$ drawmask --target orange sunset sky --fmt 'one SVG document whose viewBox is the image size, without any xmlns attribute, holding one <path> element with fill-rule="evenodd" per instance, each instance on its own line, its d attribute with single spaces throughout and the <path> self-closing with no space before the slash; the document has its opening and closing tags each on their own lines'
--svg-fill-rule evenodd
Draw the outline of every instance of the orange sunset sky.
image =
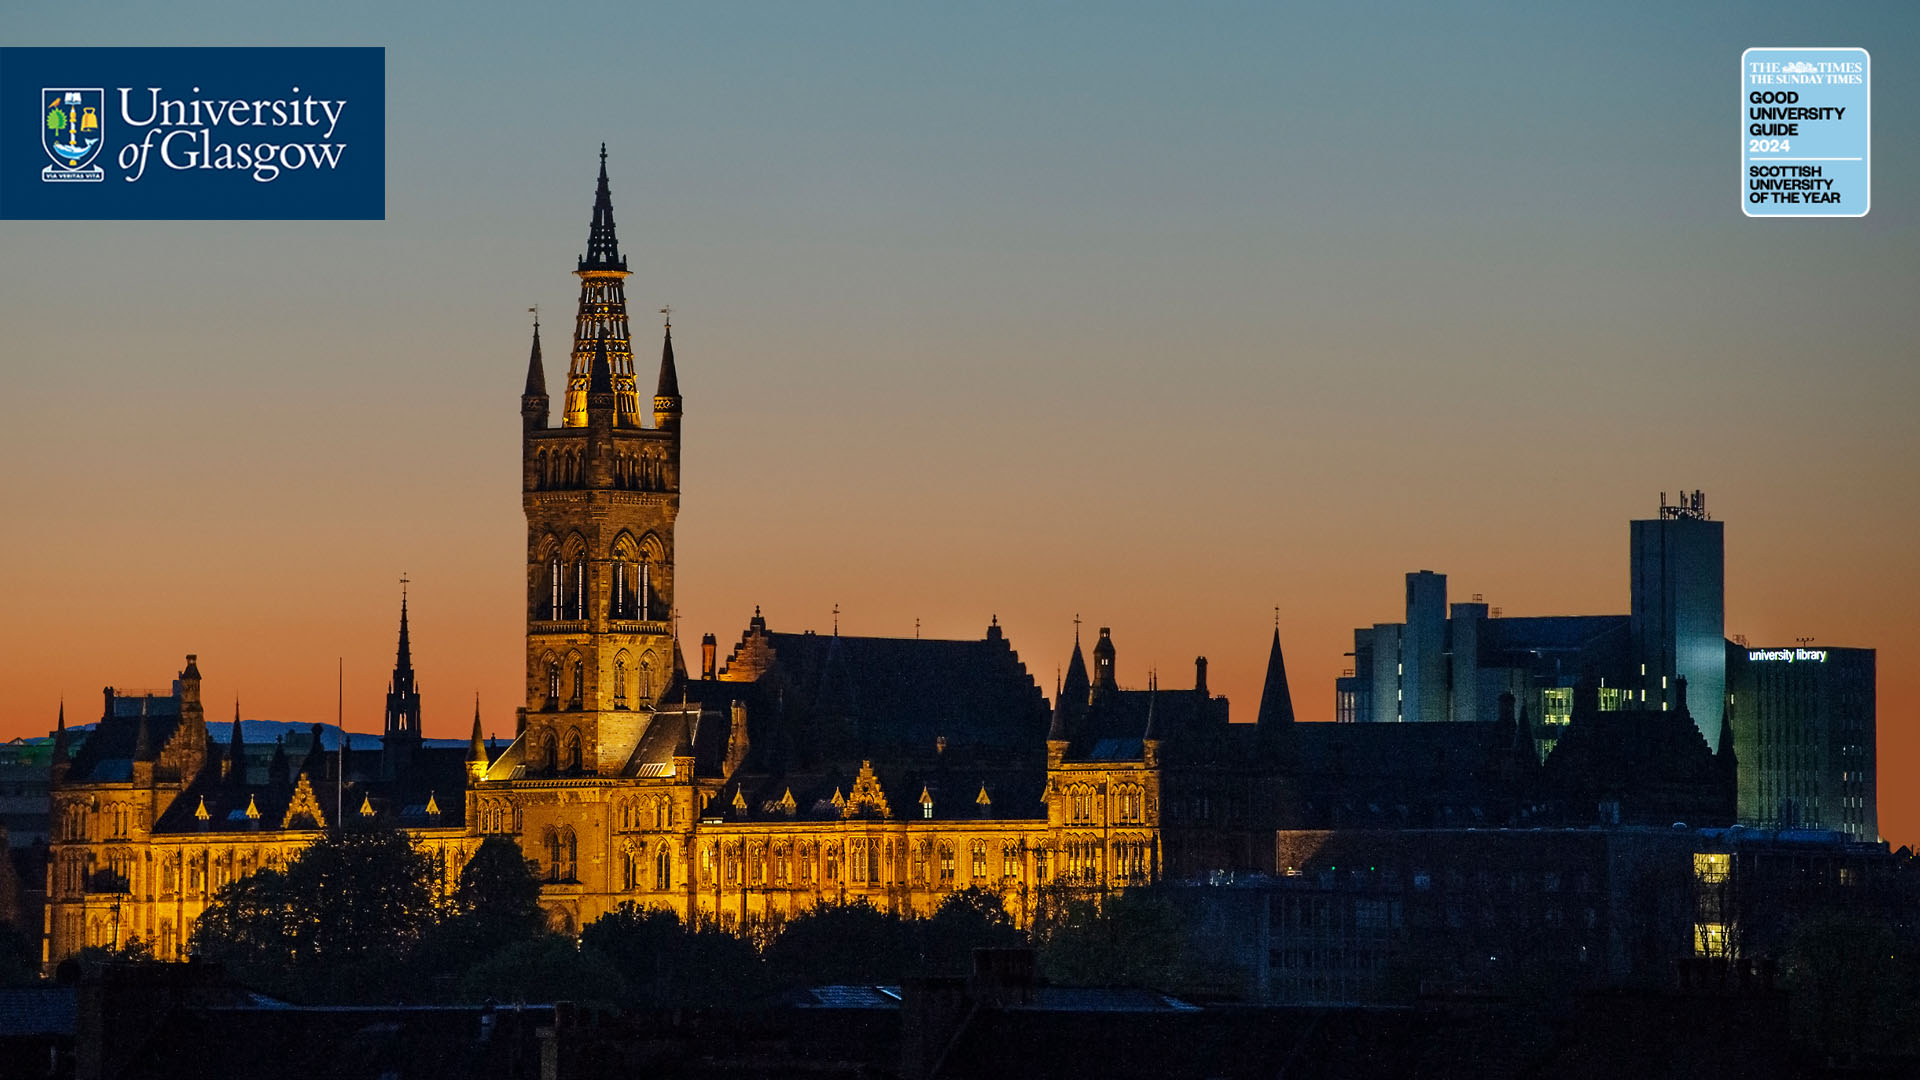
<svg viewBox="0 0 1920 1080">
<path fill-rule="evenodd" d="M 64 698 L 70 723 L 96 718 L 101 686 L 162 687 L 197 652 L 212 716 L 331 722 L 341 658 L 347 727 L 377 731 L 405 571 L 429 736 L 464 735 L 477 692 L 486 730 L 509 737 L 522 678 L 524 529 L 519 502 L 519 397 L 534 303 L 544 312 L 549 377 L 562 369 L 600 142 L 605 140 L 644 386 L 657 356 L 657 309 L 670 302 L 687 416 L 676 596 L 688 652 L 710 631 L 726 653 L 758 603 L 774 628 L 873 634 L 974 637 L 994 614 L 1049 697 L 1074 635 L 1112 626 L 1123 684 L 1188 685 L 1197 654 L 1240 721 L 1253 719 L 1276 606 L 1298 713 L 1328 721 L 1354 626 L 1401 618 L 1403 573 L 1429 568 L 1510 615 L 1626 612 L 1629 519 L 1654 515 L 1661 493 L 1700 488 L 1726 531 L 1726 630 L 1760 644 L 1816 643 L 1878 648 L 1880 823 L 1892 843 L 1920 843 L 1916 536 L 1920 534 L 1920 246 L 1914 214 L 1920 22 L 1906 5 L 1675 13 L 1660 5 L 1589 11 L 1387 5 L 1391 16 L 1219 7 L 1204 18 L 1170 8 L 732 9 L 552 20 L 509 6 L 455 24 L 375 4 L 233 22 L 211 3 L 205 17 L 123 12 L 107 44 L 380 44 L 388 47 L 389 179 L 385 222 L 0 222 L 0 678 L 0 737 L 46 734 Z M 1874 210 L 1859 221 L 1754 221 L 1738 212 L 1736 78 L 1743 48 L 1808 42 L 1869 47 L 1876 61 Z M 0 14 L 0 39 L 78 45 L 52 13 Z"/>
</svg>

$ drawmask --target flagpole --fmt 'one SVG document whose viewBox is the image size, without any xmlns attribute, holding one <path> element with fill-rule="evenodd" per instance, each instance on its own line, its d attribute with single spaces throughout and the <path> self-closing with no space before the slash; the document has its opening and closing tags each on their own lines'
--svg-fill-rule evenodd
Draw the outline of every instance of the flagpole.
<svg viewBox="0 0 1920 1080">
<path fill-rule="evenodd" d="M 336 825 L 340 827 L 344 826 L 344 774 L 346 739 L 343 723 L 343 707 L 344 663 L 343 656 L 337 658 L 336 728 L 339 733 L 338 760 L 336 783 Z"/>
</svg>

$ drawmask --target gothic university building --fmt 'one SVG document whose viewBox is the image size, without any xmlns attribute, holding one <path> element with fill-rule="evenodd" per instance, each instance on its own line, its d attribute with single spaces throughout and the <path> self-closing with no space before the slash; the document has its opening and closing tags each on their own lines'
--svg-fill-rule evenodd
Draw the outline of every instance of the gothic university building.
<svg viewBox="0 0 1920 1080">
<path fill-rule="evenodd" d="M 486 835 L 509 835 L 537 864 L 552 925 L 571 932 L 627 901 L 728 924 L 778 919 L 819 902 L 859 901 L 926 914 L 953 890 L 992 890 L 1023 923 L 1049 890 L 1100 891 L 1229 871 L 1274 871 L 1276 828 L 1463 826 L 1592 819 L 1596 805 L 1613 821 L 1673 821 L 1666 791 L 1706 801 L 1692 821 L 1710 823 L 1730 756 L 1716 760 L 1684 711 L 1574 718 L 1582 733 L 1564 783 L 1540 762 L 1508 704 L 1499 721 L 1409 725 L 1296 724 L 1276 631 L 1256 724 L 1229 724 L 1227 700 L 1209 692 L 1203 658 L 1186 688 L 1122 689 L 1113 637 L 1102 627 L 1089 666 L 1077 640 L 1051 707 L 995 621 L 975 640 L 872 638 L 775 630 L 757 610 L 724 658 L 710 633 L 689 667 L 673 621 L 683 404 L 668 324 L 649 417 L 642 412 L 603 148 L 559 421 L 555 426 L 536 324 L 522 398 L 522 500 L 527 522 L 525 700 L 511 745 L 488 745 L 476 710 L 470 740 L 446 746 L 423 740 L 404 598 L 384 733 L 378 748 L 329 745 L 317 724 L 303 745 L 247 746 L 238 714 L 224 739 L 210 734 L 194 655 L 167 691 L 107 690 L 98 726 L 70 756 L 63 709 L 55 744 L 45 959 L 52 964 L 85 946 L 147 941 L 163 959 L 182 956 L 194 921 L 224 885 L 257 868 L 278 866 L 328 830 L 378 822 L 404 828 L 433 859 L 447 890 Z M 1657 759 L 1612 745 L 1623 731 L 1656 735 Z"/>
</svg>

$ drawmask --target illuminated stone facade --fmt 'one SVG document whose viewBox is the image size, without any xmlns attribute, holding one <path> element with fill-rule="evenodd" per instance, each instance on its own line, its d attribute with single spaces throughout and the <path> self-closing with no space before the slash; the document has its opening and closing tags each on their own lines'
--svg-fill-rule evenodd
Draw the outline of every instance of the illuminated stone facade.
<svg viewBox="0 0 1920 1080">
<path fill-rule="evenodd" d="M 77 754 L 69 757 L 63 708 L 55 738 L 43 962 L 54 963 L 86 946 L 123 947 L 138 939 L 166 959 L 182 957 L 192 925 L 221 887 L 255 869 L 278 866 L 340 821 L 343 803 L 352 815 L 400 822 L 435 860 L 438 887 L 449 890 L 478 840 L 460 820 L 462 751 L 418 748 L 418 738 L 393 737 L 394 717 L 389 716 L 389 736 L 382 751 L 327 752 L 317 724 L 308 736 L 310 750 L 296 763 L 279 744 L 266 761 L 233 738 L 224 747 L 211 743 L 200 697 L 201 675 L 192 655 L 169 691 L 106 690 L 102 718 Z"/>
<path fill-rule="evenodd" d="M 510 834 L 537 864 L 552 925 L 571 931 L 628 901 L 731 924 L 780 918 L 822 901 L 864 900 L 890 910 L 927 913 L 954 890 L 991 889 L 1023 923 L 1046 888 L 1105 890 L 1258 857 L 1252 724 L 1229 732 L 1226 701 L 1206 691 L 1202 660 L 1193 690 L 1120 690 L 1111 638 L 1103 629 L 1091 682 L 1077 640 L 1067 682 L 1052 709 L 995 622 L 980 640 L 885 639 L 771 631 L 758 610 L 723 664 L 707 634 L 697 672 L 688 670 L 677 641 L 673 596 L 683 406 L 668 325 L 650 424 L 642 422 L 603 150 L 560 425 L 552 427 L 537 325 L 521 404 L 527 551 L 526 697 L 512 745 L 494 753 L 474 734 L 458 749 L 422 741 L 403 605 L 400 644 L 381 749 L 326 750 L 318 726 L 298 763 L 281 747 L 262 765 L 260 748 L 210 743 L 193 657 L 170 693 L 108 693 L 102 722 L 73 761 L 57 750 L 45 958 L 51 964 L 85 946 L 147 941 L 165 958 L 182 956 L 193 922 L 222 885 L 256 868 L 279 865 L 344 818 L 394 821 L 435 857 L 445 889 L 486 834 Z M 1163 812 L 1179 820 L 1171 849 L 1162 835 Z"/>
</svg>

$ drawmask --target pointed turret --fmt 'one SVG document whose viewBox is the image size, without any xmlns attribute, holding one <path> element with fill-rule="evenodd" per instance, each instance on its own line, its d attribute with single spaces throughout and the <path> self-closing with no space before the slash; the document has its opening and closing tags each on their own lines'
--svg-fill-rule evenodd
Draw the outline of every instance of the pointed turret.
<svg viewBox="0 0 1920 1080">
<path fill-rule="evenodd" d="M 1087 669 L 1077 634 L 1064 678 L 1057 693 L 1047 741 L 1064 743 L 1071 740 L 1088 705 L 1090 694 L 1090 683 Z"/>
<path fill-rule="evenodd" d="M 466 759 L 468 774 L 471 780 L 477 781 L 483 779 L 489 765 L 489 755 L 483 736 L 478 694 L 476 692 L 474 714 L 469 747 Z"/>
<path fill-rule="evenodd" d="M 64 698 L 60 702 L 56 728 L 53 734 L 53 743 L 50 765 L 50 782 L 56 786 L 63 782 L 71 766 L 70 750 L 67 731 L 64 718 Z"/>
<path fill-rule="evenodd" d="M 669 319 L 665 324 L 661 362 L 654 403 L 655 425 L 660 428 L 677 427 L 681 418 L 682 406 Z"/>
<path fill-rule="evenodd" d="M 1147 768 L 1159 768 L 1161 749 L 1164 734 L 1162 725 L 1157 716 L 1157 671 L 1149 674 L 1148 702 L 1147 715 L 1142 740 L 1142 761 Z"/>
<path fill-rule="evenodd" d="M 1264 685 L 1256 719 L 1262 729 L 1292 724 L 1295 720 L 1279 634 L 1277 627 L 1273 634 Z"/>
<path fill-rule="evenodd" d="M 549 401 L 542 357 L 539 321 L 535 319 L 525 387 L 522 400 L 523 427 L 527 430 L 541 430 L 547 428 L 549 413 Z"/>
<path fill-rule="evenodd" d="M 222 767 L 222 776 L 238 784 L 246 783 L 245 760 L 245 750 L 239 701 L 236 696 L 234 714 L 227 755 Z"/>
<path fill-rule="evenodd" d="M 1077 633 L 1060 694 L 1060 700 L 1074 707 L 1083 707 L 1089 702 L 1090 684 L 1088 671 Z"/>
</svg>

